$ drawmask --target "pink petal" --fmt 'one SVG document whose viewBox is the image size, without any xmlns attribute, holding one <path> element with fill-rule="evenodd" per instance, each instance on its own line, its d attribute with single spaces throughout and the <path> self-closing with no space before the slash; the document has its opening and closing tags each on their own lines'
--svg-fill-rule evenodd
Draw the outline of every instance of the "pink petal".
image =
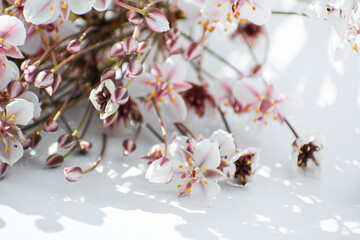
<svg viewBox="0 0 360 240">
<path fill-rule="evenodd" d="M 0 15 L 0 37 L 4 40 L 3 44 L 5 45 L 14 46 L 19 46 L 24 44 L 25 42 L 26 35 L 26 31 L 23 23 L 18 18 L 11 16 L 6 15 L 2 15 L 1 17 Z"/>
<path fill-rule="evenodd" d="M 13 47 L 5 47 L 3 48 L 4 54 L 10 57 L 20 59 L 24 58 L 24 56 L 19 48 L 15 46 L 11 46 Z"/>
<path fill-rule="evenodd" d="M 182 82 L 175 82 L 177 83 L 173 83 L 172 86 L 172 90 L 176 91 L 177 92 L 181 92 L 186 91 L 192 88 L 192 85 L 188 83 Z"/>
<path fill-rule="evenodd" d="M 126 55 L 130 55 L 136 53 L 138 46 L 138 41 L 136 39 L 132 38 L 130 38 L 126 39 L 123 43 L 123 49 Z"/>
<path fill-rule="evenodd" d="M 202 181 L 200 181 L 193 184 L 191 190 L 190 199 L 192 203 L 203 206 L 211 206 L 212 202 L 213 201 L 215 197 L 221 190 L 220 186 L 217 183 L 210 181 L 206 183 Z"/>
<path fill-rule="evenodd" d="M 123 42 L 116 42 L 115 45 L 114 43 L 110 49 L 109 55 L 112 59 L 113 58 L 121 56 L 125 56 L 126 55 L 123 49 Z"/>
<path fill-rule="evenodd" d="M 14 101 L 9 103 L 6 107 L 6 116 L 8 120 L 6 121 L 11 121 L 12 124 L 21 125 L 27 125 L 34 116 L 34 104 L 23 99 L 18 98 Z M 14 119 L 10 119 L 13 117 L 14 115 Z"/>
<path fill-rule="evenodd" d="M 126 15 L 129 22 L 134 25 L 140 25 L 143 21 L 143 16 L 141 14 L 131 10 L 129 10 Z"/>
<path fill-rule="evenodd" d="M 167 81 L 174 83 L 177 82 L 183 82 L 185 78 L 187 69 L 186 67 L 186 63 L 182 55 L 178 54 L 171 56 L 167 58 L 162 67 L 162 76 L 166 82 Z"/>
<path fill-rule="evenodd" d="M 174 92 L 171 95 L 164 98 L 164 104 L 161 104 L 161 108 L 165 113 L 168 118 L 173 122 L 181 122 L 185 120 L 187 116 L 187 112 L 188 110 L 186 106 L 186 104 L 184 100 L 178 93 Z"/>
<path fill-rule="evenodd" d="M 191 43 L 190 45 L 184 54 L 185 60 L 188 61 L 195 59 L 201 56 L 203 52 L 203 46 L 199 43 Z"/>
<path fill-rule="evenodd" d="M 142 74 L 143 70 L 143 68 L 140 62 L 136 60 L 135 61 L 131 61 L 127 66 L 127 70 L 126 75 L 127 78 L 133 78 Z"/>
<path fill-rule="evenodd" d="M 226 177 L 223 172 L 217 169 L 210 169 L 206 171 L 203 174 L 204 177 L 209 180 L 216 181 L 224 180 Z"/>
<path fill-rule="evenodd" d="M 42 24 L 46 24 L 52 22 L 57 18 L 59 14 L 60 8 L 59 0 L 27 0 L 25 3 L 24 7 L 24 11 L 23 13 L 25 18 L 27 22 L 30 22 L 37 25 Z"/>
</svg>

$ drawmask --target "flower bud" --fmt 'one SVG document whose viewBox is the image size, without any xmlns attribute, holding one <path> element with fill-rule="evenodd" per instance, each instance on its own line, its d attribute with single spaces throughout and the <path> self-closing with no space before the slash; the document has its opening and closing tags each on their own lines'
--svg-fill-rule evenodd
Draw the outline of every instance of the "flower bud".
<svg viewBox="0 0 360 240">
<path fill-rule="evenodd" d="M 54 75 L 51 71 L 47 70 L 44 70 L 37 74 L 36 78 L 34 83 L 35 87 L 42 88 L 46 88 L 50 86 L 51 86 L 54 81 Z"/>
<path fill-rule="evenodd" d="M 46 161 L 46 166 L 54 168 L 60 166 L 64 161 L 64 157 L 62 155 L 58 154 L 53 154 L 49 156 Z"/>
<path fill-rule="evenodd" d="M 6 174 L 8 170 L 9 166 L 9 165 L 10 164 L 4 163 L 0 161 L 0 179 L 2 179 Z"/>
<path fill-rule="evenodd" d="M 169 24 L 169 22 L 166 16 L 161 10 L 153 8 L 150 8 L 145 17 L 145 22 L 148 28 L 153 31 L 157 33 L 165 32 L 169 30 L 170 29 Z"/>
<path fill-rule="evenodd" d="M 80 153 L 84 154 L 88 152 L 92 147 L 92 143 L 88 141 L 81 139 L 78 142 L 79 147 L 80 149 L 79 148 Z"/>
<path fill-rule="evenodd" d="M 59 147 L 62 148 L 69 148 L 74 144 L 75 140 L 73 136 L 74 135 L 68 134 L 63 134 L 63 135 L 59 137 L 58 142 Z"/>
<path fill-rule="evenodd" d="M 113 95 L 112 98 L 112 102 L 118 104 L 118 105 L 122 105 L 126 103 L 129 99 L 129 95 L 128 92 L 126 88 L 121 86 L 118 86 L 115 90 Z"/>
<path fill-rule="evenodd" d="M 128 55 L 135 54 L 137 51 L 138 45 L 138 41 L 134 38 L 130 38 L 126 39 L 123 43 L 123 49 L 126 55 Z"/>
<path fill-rule="evenodd" d="M 37 134 L 31 137 L 31 148 L 33 149 L 37 147 L 40 142 L 42 138 L 41 135 Z"/>
<path fill-rule="evenodd" d="M 37 72 L 37 67 L 32 65 L 28 66 L 24 71 L 24 78 L 26 81 L 26 82 L 30 83 L 34 81 L 34 78 Z"/>
<path fill-rule="evenodd" d="M 20 68 L 23 72 L 27 67 L 28 69 L 28 67 L 30 63 L 30 59 L 28 59 L 24 60 L 21 64 Z"/>
<path fill-rule="evenodd" d="M 147 46 L 146 42 L 142 42 L 138 43 L 138 45 L 137 52 L 140 54 L 144 54 L 147 48 Z"/>
<path fill-rule="evenodd" d="M 44 131 L 49 132 L 53 132 L 57 130 L 58 128 L 58 124 L 52 119 L 50 119 L 46 121 L 43 126 Z"/>
<path fill-rule="evenodd" d="M 140 13 L 130 10 L 129 10 L 126 15 L 129 22 L 134 25 L 140 25 L 143 21 L 143 17 Z"/>
<path fill-rule="evenodd" d="M 64 173 L 67 181 L 68 180 L 70 182 L 74 182 L 78 181 L 81 177 L 83 173 L 81 168 L 79 167 L 68 167 L 64 168 Z"/>
<path fill-rule="evenodd" d="M 107 127 L 114 123 L 115 123 L 115 122 L 117 119 L 119 115 L 119 113 L 117 110 L 115 113 L 104 119 L 103 124 L 104 127 Z"/>
<path fill-rule="evenodd" d="M 125 139 L 127 140 L 124 140 L 123 145 L 123 154 L 124 156 L 128 156 L 131 153 L 136 150 L 136 146 L 135 142 L 129 139 Z"/>
<path fill-rule="evenodd" d="M 46 92 L 51 96 L 57 91 L 61 84 L 62 83 L 62 79 L 60 74 L 56 73 L 55 75 L 54 73 L 54 80 L 50 87 L 45 88 Z"/>
<path fill-rule="evenodd" d="M 7 86 L 7 90 L 10 98 L 15 98 L 22 94 L 24 90 L 24 88 L 21 82 L 16 80 L 14 80 L 10 82 L 9 83 Z"/>
<path fill-rule="evenodd" d="M 111 68 L 108 68 L 106 69 L 102 72 L 101 79 L 100 78 L 101 82 L 108 79 L 114 80 L 116 76 L 116 74 L 115 70 Z"/>
<path fill-rule="evenodd" d="M 81 43 L 79 39 L 75 39 L 73 40 L 72 40 L 68 43 L 67 48 L 67 49 L 70 53 L 74 54 L 78 53 L 81 49 Z"/>
<path fill-rule="evenodd" d="M 118 42 L 114 44 L 113 44 L 111 48 L 110 49 L 109 55 L 112 59 L 113 58 L 121 56 L 125 56 L 125 53 L 123 49 L 123 42 Z"/>
<path fill-rule="evenodd" d="M 136 61 L 131 61 L 127 66 L 127 70 L 126 77 L 129 78 L 133 78 L 140 75 L 143 71 L 143 67 L 142 67 L 141 63 L 135 60 Z"/>
</svg>

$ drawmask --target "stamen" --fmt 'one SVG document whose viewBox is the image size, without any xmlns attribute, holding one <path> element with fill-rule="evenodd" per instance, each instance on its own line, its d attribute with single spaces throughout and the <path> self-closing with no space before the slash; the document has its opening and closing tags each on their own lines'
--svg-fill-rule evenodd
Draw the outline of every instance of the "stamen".
<svg viewBox="0 0 360 240">
<path fill-rule="evenodd" d="M 10 119 L 12 120 L 12 121 L 16 119 L 16 115 L 12 115 Z"/>
<path fill-rule="evenodd" d="M 15 5 L 18 6 L 20 5 L 20 2 L 19 1 L 15 1 Z"/>
<path fill-rule="evenodd" d="M 176 100 L 173 98 L 171 98 L 171 100 L 174 104 Z"/>
<path fill-rule="evenodd" d="M 11 16 L 14 16 L 14 14 L 11 10 L 8 14 Z"/>
<path fill-rule="evenodd" d="M 58 35 L 56 35 L 56 40 L 60 40 L 60 36 Z"/>
<path fill-rule="evenodd" d="M 41 31 L 41 30 L 39 27 L 36 31 L 38 35 Z"/>
<path fill-rule="evenodd" d="M 49 10 L 51 13 L 54 9 L 54 7 L 51 7 Z"/>
<path fill-rule="evenodd" d="M 0 43 L 1 45 L 4 41 L 4 39 L 2 38 L 0 38 Z"/>
<path fill-rule="evenodd" d="M 151 97 L 155 97 L 156 95 L 156 94 L 152 92 L 149 94 Z"/>
<path fill-rule="evenodd" d="M 240 23 L 244 23 L 248 20 L 245 19 L 240 19 Z"/>
<path fill-rule="evenodd" d="M 239 18 L 240 14 L 240 12 L 236 12 L 235 14 L 235 18 Z"/>
<path fill-rule="evenodd" d="M 206 172 L 207 170 L 207 168 L 205 168 L 201 171 Z"/>
<path fill-rule="evenodd" d="M 198 21 L 198 24 L 201 25 L 202 23 L 202 21 Z"/>
<path fill-rule="evenodd" d="M 163 102 L 163 98 L 159 97 L 161 98 L 158 98 L 159 103 L 160 102 Z"/>
<path fill-rule="evenodd" d="M 160 81 L 160 77 L 157 78 L 157 83 L 160 83 L 161 79 Z"/>
<path fill-rule="evenodd" d="M 354 44 L 352 48 L 355 52 L 357 50 L 357 46 Z"/>
<path fill-rule="evenodd" d="M 181 169 L 183 168 L 183 165 L 181 165 L 177 166 Z"/>
<path fill-rule="evenodd" d="M 251 8 L 255 11 L 256 10 L 256 6 L 254 6 Z"/>
<path fill-rule="evenodd" d="M 222 6 L 219 2 L 219 4 L 217 4 L 217 7 L 221 7 Z"/>
<path fill-rule="evenodd" d="M 262 97 L 260 95 L 258 98 L 258 101 L 262 101 Z"/>
<path fill-rule="evenodd" d="M 150 100 L 147 96 L 145 99 L 146 102 L 150 102 Z"/>
<path fill-rule="evenodd" d="M 172 90 L 171 86 L 170 88 L 169 86 L 167 89 L 168 92 L 171 92 Z"/>
<path fill-rule="evenodd" d="M 187 193 L 191 193 L 191 189 L 187 189 Z"/>
<path fill-rule="evenodd" d="M 207 180 L 203 181 L 206 183 L 204 184 L 208 184 L 208 181 Z"/>
<path fill-rule="evenodd" d="M 274 115 L 273 120 L 277 120 L 279 118 L 275 116 Z"/>
<path fill-rule="evenodd" d="M 260 110 L 258 109 L 255 110 L 256 113 L 260 113 Z"/>
<path fill-rule="evenodd" d="M 193 163 L 193 159 L 191 158 L 189 158 L 188 161 L 191 165 Z"/>
<path fill-rule="evenodd" d="M 10 151 L 9 147 L 6 147 L 5 150 L 5 152 L 9 152 Z"/>
<path fill-rule="evenodd" d="M 1 11 L 1 13 L 3 13 L 4 14 L 6 10 L 4 7 Z"/>
<path fill-rule="evenodd" d="M 66 7 L 66 4 L 62 3 L 61 6 L 61 8 L 66 9 L 67 5 Z"/>
<path fill-rule="evenodd" d="M 248 160 L 247 165 L 251 165 L 252 161 L 250 160 Z"/>
<path fill-rule="evenodd" d="M 180 184 L 176 187 L 180 188 L 182 185 Z"/>
</svg>

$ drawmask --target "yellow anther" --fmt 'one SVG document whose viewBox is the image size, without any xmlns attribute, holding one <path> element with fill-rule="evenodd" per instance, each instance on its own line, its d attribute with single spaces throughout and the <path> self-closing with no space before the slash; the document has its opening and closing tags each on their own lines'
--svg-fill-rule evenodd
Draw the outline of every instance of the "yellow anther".
<svg viewBox="0 0 360 240">
<path fill-rule="evenodd" d="M 219 4 L 217 4 L 217 7 L 221 7 L 222 6 L 219 2 Z"/>
<path fill-rule="evenodd" d="M 157 79 L 157 83 L 161 83 L 159 82 L 161 81 L 159 77 Z"/>
<path fill-rule="evenodd" d="M 235 12 L 236 8 L 236 6 L 234 5 L 232 5 L 232 12 Z"/>
<path fill-rule="evenodd" d="M 235 14 L 235 18 L 239 18 L 240 16 L 240 12 L 236 12 Z"/>
<path fill-rule="evenodd" d="M 2 38 L 0 38 L 0 43 L 1 45 L 4 41 L 4 39 Z"/>
<path fill-rule="evenodd" d="M 191 193 L 191 189 L 187 189 L 187 193 Z"/>
<path fill-rule="evenodd" d="M 251 8 L 255 11 L 256 10 L 256 6 L 254 6 Z"/>
<path fill-rule="evenodd" d="M 145 99 L 146 102 L 150 102 L 150 100 L 147 96 Z"/>
<path fill-rule="evenodd" d="M 163 102 L 163 98 L 159 97 L 161 98 L 158 98 L 159 103 L 160 102 Z"/>
<path fill-rule="evenodd" d="M 193 159 L 191 158 L 189 158 L 188 161 L 191 165 L 193 161 Z"/>
<path fill-rule="evenodd" d="M 258 98 L 258 101 L 262 101 L 262 97 L 260 95 Z"/>
<path fill-rule="evenodd" d="M 4 14 L 6 10 L 4 7 L 1 11 L 1 13 L 3 13 Z"/>
<path fill-rule="evenodd" d="M 157 106 L 158 111 L 160 111 L 160 106 Z"/>
<path fill-rule="evenodd" d="M 181 169 L 183 168 L 183 165 L 181 165 L 177 166 Z"/>
<path fill-rule="evenodd" d="M 147 85 L 151 85 L 151 81 L 150 80 L 146 82 Z"/>
<path fill-rule="evenodd" d="M 225 27 L 224 32 L 227 32 L 227 28 L 226 29 Z"/>
<path fill-rule="evenodd" d="M 168 92 L 171 92 L 172 90 L 171 86 L 170 88 L 169 86 L 167 89 Z"/>
<path fill-rule="evenodd" d="M 183 185 L 180 184 L 176 186 L 178 187 L 179 188 Z"/>
<path fill-rule="evenodd" d="M 54 7 L 50 7 L 49 11 L 52 12 L 54 9 Z"/>
<path fill-rule="evenodd" d="M 271 102 L 270 105 L 272 107 L 276 104 L 273 102 Z"/>
<path fill-rule="evenodd" d="M 255 110 L 256 113 L 260 113 L 260 110 L 258 109 Z"/>
<path fill-rule="evenodd" d="M 274 115 L 273 120 L 277 120 L 279 118 L 275 116 Z"/>
<path fill-rule="evenodd" d="M 151 97 L 155 97 L 156 95 L 156 94 L 152 92 L 149 94 Z"/>
<path fill-rule="evenodd" d="M 354 44 L 352 48 L 355 52 L 357 50 L 357 46 L 355 45 Z"/>
<path fill-rule="evenodd" d="M 39 28 L 35 31 L 39 34 L 41 31 L 41 29 Z"/>
<path fill-rule="evenodd" d="M 265 125 L 269 124 L 267 123 L 269 122 L 265 121 Z"/>
<path fill-rule="evenodd" d="M 62 3 L 61 6 L 61 8 L 66 9 L 67 5 L 66 7 L 66 4 Z"/>
<path fill-rule="evenodd" d="M 250 165 L 251 164 L 251 160 L 248 160 L 247 165 Z"/>
<path fill-rule="evenodd" d="M 47 46 L 49 42 L 48 38 L 47 37 L 46 39 L 45 37 L 44 42 Z"/>
<path fill-rule="evenodd" d="M 205 22 L 204 25 L 204 29 L 207 30 L 209 26 L 210 22 Z"/>
<path fill-rule="evenodd" d="M 175 103 L 176 100 L 173 98 L 171 98 L 171 102 Z"/>
<path fill-rule="evenodd" d="M 231 14 L 229 13 L 227 13 L 227 17 L 230 18 Z"/>
<path fill-rule="evenodd" d="M 206 183 L 204 184 L 208 184 L 208 181 L 207 180 L 203 181 Z"/>
<path fill-rule="evenodd" d="M 267 111 L 264 112 L 265 116 L 266 115 L 270 113 Z"/>
<path fill-rule="evenodd" d="M 206 172 L 207 170 L 207 168 L 205 168 L 201 171 Z"/>
<path fill-rule="evenodd" d="M 215 28 L 214 26 L 210 28 L 209 31 L 209 32 L 213 32 Z"/>
<path fill-rule="evenodd" d="M 11 10 L 8 14 L 11 16 L 14 16 L 14 14 Z"/>
<path fill-rule="evenodd" d="M 9 152 L 10 151 L 9 147 L 6 147 L 5 150 L 5 152 Z"/>
<path fill-rule="evenodd" d="M 232 21 L 230 17 L 228 17 L 227 20 L 229 23 L 232 23 Z"/>
<path fill-rule="evenodd" d="M 243 176 L 240 176 L 240 178 L 241 182 L 245 182 L 245 180 Z"/>
<path fill-rule="evenodd" d="M 240 23 L 245 23 L 246 21 L 246 19 L 240 19 Z"/>
<path fill-rule="evenodd" d="M 60 24 L 63 24 L 64 22 L 64 20 L 62 20 L 61 19 Z"/>
<path fill-rule="evenodd" d="M 246 108 L 245 111 L 246 112 L 250 112 L 250 109 Z"/>
<path fill-rule="evenodd" d="M 60 36 L 58 35 L 56 35 L 56 40 L 60 40 Z"/>
<path fill-rule="evenodd" d="M 19 1 L 15 1 L 15 5 L 18 6 L 20 5 L 20 2 Z"/>
<path fill-rule="evenodd" d="M 13 120 L 17 119 L 16 118 L 16 115 L 12 115 L 10 119 Z"/>
<path fill-rule="evenodd" d="M 213 23 L 218 23 L 219 20 L 213 20 Z"/>
<path fill-rule="evenodd" d="M 310 147 L 309 145 L 307 148 L 308 153 L 309 152 L 311 148 Z"/>
<path fill-rule="evenodd" d="M 198 24 L 201 25 L 202 23 L 202 21 L 198 21 Z"/>
<path fill-rule="evenodd" d="M 257 120 L 258 119 L 253 119 L 254 124 Z"/>
</svg>

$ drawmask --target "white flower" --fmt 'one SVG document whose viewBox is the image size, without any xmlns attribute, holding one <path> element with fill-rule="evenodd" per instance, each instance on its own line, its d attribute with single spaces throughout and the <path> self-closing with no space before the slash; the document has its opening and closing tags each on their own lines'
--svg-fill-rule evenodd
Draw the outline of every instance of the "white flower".
<svg viewBox="0 0 360 240">
<path fill-rule="evenodd" d="M 321 175 L 321 166 L 322 152 L 323 146 L 321 137 L 313 135 L 303 138 L 299 138 L 295 140 L 293 144 L 292 165 L 295 172 L 300 175 L 304 175 L 319 178 Z"/>
<path fill-rule="evenodd" d="M 17 98 L 6 106 L 6 110 L 0 109 L 1 113 L 0 126 L 0 159 L 3 163 L 7 163 L 11 166 L 20 159 L 23 154 L 23 150 L 22 143 L 26 141 L 19 126 L 17 125 L 27 125 L 34 116 L 34 104 L 21 98 Z"/>
</svg>

